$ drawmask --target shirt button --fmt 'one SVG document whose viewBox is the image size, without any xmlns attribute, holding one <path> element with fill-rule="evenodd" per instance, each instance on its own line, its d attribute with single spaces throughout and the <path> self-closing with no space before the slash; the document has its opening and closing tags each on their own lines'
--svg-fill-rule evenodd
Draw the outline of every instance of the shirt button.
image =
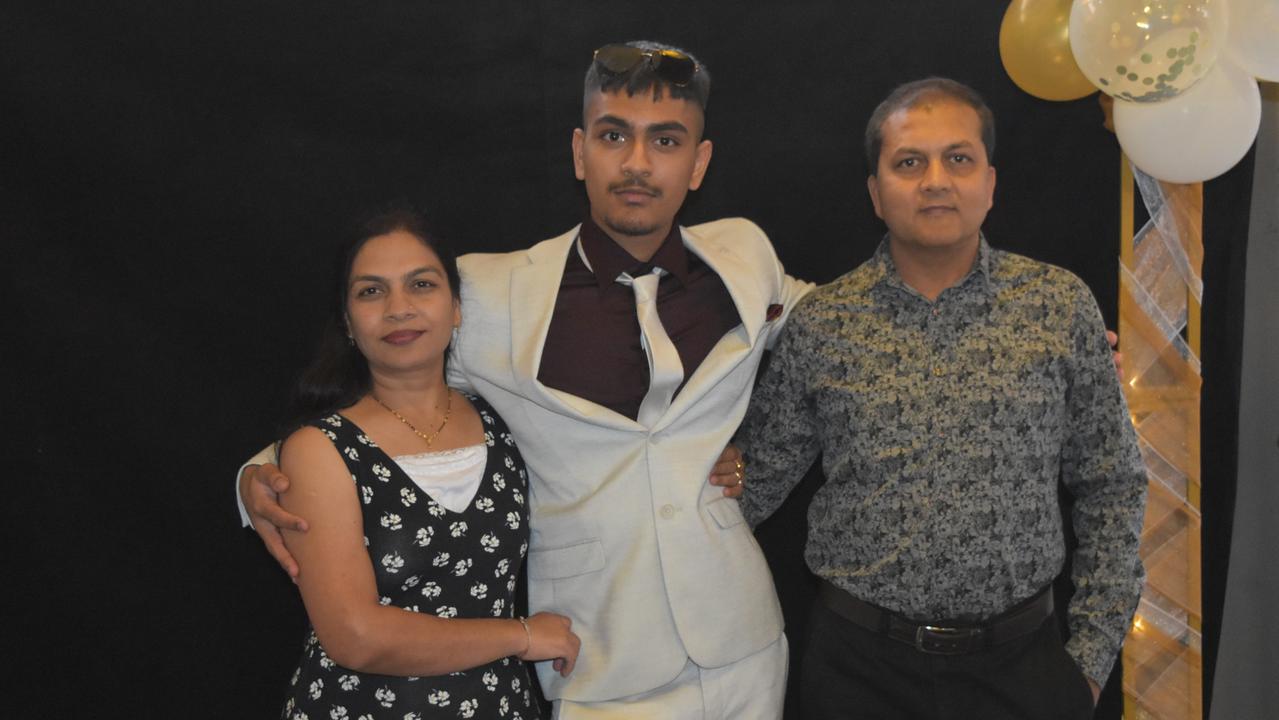
<svg viewBox="0 0 1279 720">
<path fill-rule="evenodd" d="M 660 512 L 661 517 L 668 520 L 674 517 L 676 510 L 674 506 L 670 504 L 666 504 L 661 507 Z"/>
<path fill-rule="evenodd" d="M 940 367 L 935 367 L 933 370 L 933 375 L 935 376 L 939 376 L 943 375 L 943 369 Z"/>
</svg>

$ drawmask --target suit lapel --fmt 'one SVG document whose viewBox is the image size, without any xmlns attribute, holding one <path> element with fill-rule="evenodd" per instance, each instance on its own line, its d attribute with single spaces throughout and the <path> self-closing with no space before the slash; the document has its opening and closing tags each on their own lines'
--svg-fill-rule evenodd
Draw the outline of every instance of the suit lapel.
<svg viewBox="0 0 1279 720">
<path fill-rule="evenodd" d="M 537 379 L 541 360 L 568 254 L 574 250 L 580 226 L 561 236 L 538 244 L 528 251 L 529 264 L 511 272 L 510 306 L 512 353 L 511 361 L 515 376 L 525 398 L 553 412 L 624 430 L 633 431 L 642 427 L 636 422 L 600 405 L 571 394 L 545 386 Z"/>
<path fill-rule="evenodd" d="M 655 431 L 674 421 L 749 355 L 764 324 L 767 307 L 768 296 L 758 287 L 755 270 L 736 252 L 731 243 L 719 237 L 704 236 L 695 229 L 681 228 L 685 246 L 710 266 L 723 281 L 735 305 L 742 323 L 719 340 L 676 396 L 667 412 L 654 427 Z"/>
</svg>

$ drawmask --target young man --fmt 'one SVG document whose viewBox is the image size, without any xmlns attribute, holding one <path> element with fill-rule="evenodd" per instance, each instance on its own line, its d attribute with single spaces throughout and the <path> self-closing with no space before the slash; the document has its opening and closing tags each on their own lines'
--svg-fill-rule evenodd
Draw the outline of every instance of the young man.
<svg viewBox="0 0 1279 720">
<path fill-rule="evenodd" d="M 564 679 L 544 662 L 538 669 L 544 693 L 556 703 L 557 717 L 779 718 L 785 686 L 786 650 L 778 604 L 766 563 L 736 504 L 704 480 L 744 414 L 758 363 L 796 301 L 812 287 L 786 276 L 763 232 L 747 221 L 734 218 L 683 229 L 674 220 L 687 194 L 701 185 L 713 147 L 702 135 L 710 76 L 692 55 L 672 47 L 638 41 L 599 49 L 586 75 L 583 126 L 572 134 L 575 173 L 585 184 L 591 208 L 584 224 L 525 251 L 461 257 L 463 323 L 452 348 L 451 383 L 482 394 L 509 423 L 531 472 L 531 540 L 528 562 L 530 610 L 567 614 L 583 643 L 574 672 Z M 242 478 L 242 496 L 269 545 L 282 518 L 268 484 L 283 487 L 274 467 Z"/>
<path fill-rule="evenodd" d="M 1100 686 L 1109 674 L 1141 592 L 1143 574 L 1137 550 L 1144 506 L 1145 474 L 1095 302 L 1082 281 L 1060 269 L 988 247 L 980 230 L 995 190 L 993 116 L 975 91 L 951 80 L 934 78 L 900 86 L 877 108 L 867 127 L 868 190 L 888 233 L 872 260 L 811 295 L 794 313 L 758 389 L 737 441 L 752 467 L 752 485 L 742 509 L 754 524 L 773 512 L 820 452 L 827 480 L 810 505 L 806 560 L 822 579 L 801 679 L 805 715 L 814 718 L 1090 718 Z M 1066 555 L 1057 491 L 1059 477 L 1075 500 L 1071 523 L 1080 544 L 1073 557 L 1075 593 L 1067 611 L 1072 636 L 1063 649 L 1052 615 L 1052 586 Z"/>
</svg>

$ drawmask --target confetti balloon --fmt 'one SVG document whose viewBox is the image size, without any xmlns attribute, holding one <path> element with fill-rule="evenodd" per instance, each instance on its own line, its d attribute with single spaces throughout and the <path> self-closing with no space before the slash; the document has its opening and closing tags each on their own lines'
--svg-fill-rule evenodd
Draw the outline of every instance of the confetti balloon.
<svg viewBox="0 0 1279 720">
<path fill-rule="evenodd" d="M 1159 102 L 1175 97 L 1200 81 L 1211 69 L 1221 51 L 1227 30 L 1224 0 L 1074 0 L 1069 23 L 1069 40 L 1074 58 L 1085 76 L 1104 92 L 1120 100 L 1141 103 Z"/>
</svg>

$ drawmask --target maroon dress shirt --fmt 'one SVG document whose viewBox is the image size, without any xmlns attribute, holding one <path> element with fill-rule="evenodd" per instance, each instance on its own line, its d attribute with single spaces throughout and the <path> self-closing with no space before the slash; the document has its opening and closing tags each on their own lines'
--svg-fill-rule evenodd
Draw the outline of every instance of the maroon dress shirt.
<svg viewBox="0 0 1279 720">
<path fill-rule="evenodd" d="M 718 341 L 742 321 L 723 281 L 703 260 L 685 249 L 677 223 L 649 262 L 638 262 L 588 217 L 579 231 L 583 251 L 593 269 L 588 269 L 575 248 L 568 255 L 538 372 L 538 380 L 549 387 L 572 394 L 634 419 L 649 385 L 648 361 L 642 344 L 633 291 L 615 280 L 623 271 L 637 277 L 660 267 L 668 273 L 659 280 L 657 312 L 680 357 L 686 382 Z"/>
</svg>

